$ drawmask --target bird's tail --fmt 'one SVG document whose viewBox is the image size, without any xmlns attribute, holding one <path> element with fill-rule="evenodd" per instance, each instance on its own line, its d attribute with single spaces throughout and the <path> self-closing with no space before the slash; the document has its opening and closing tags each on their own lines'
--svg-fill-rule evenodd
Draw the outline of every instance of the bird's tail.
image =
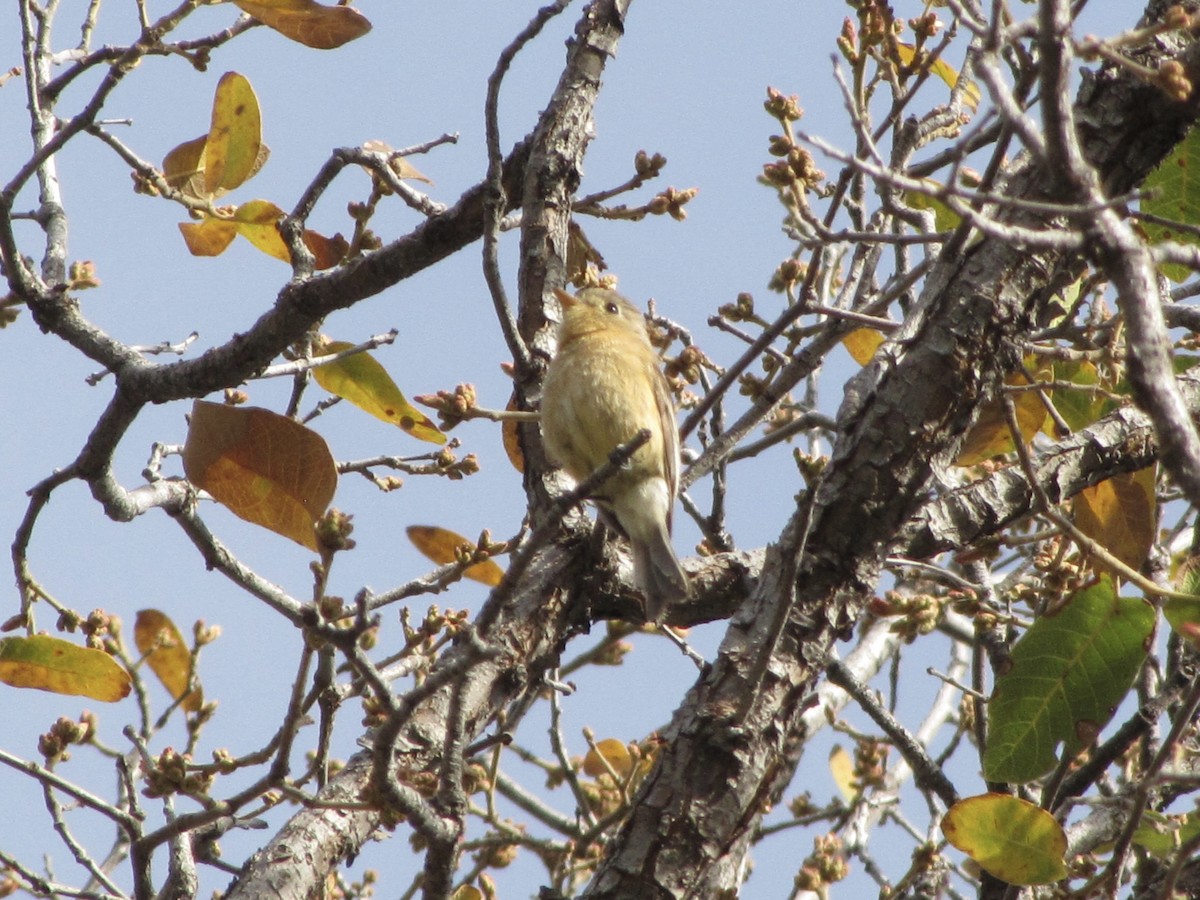
<svg viewBox="0 0 1200 900">
<path fill-rule="evenodd" d="M 645 598 L 646 621 L 657 624 L 661 620 L 669 604 L 686 598 L 691 594 L 687 577 L 674 553 L 666 528 L 655 529 L 645 540 L 631 540 L 635 579 Z"/>
</svg>

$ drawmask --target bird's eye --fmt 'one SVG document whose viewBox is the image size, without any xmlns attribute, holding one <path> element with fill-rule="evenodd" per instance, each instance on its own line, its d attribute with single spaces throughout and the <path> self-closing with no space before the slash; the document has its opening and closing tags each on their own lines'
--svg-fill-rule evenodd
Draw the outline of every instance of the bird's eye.
<svg viewBox="0 0 1200 900">
<path fill-rule="evenodd" d="M 616 315 L 620 313 L 620 309 L 617 303 L 610 301 L 605 304 L 605 311 L 611 314 Z"/>
</svg>

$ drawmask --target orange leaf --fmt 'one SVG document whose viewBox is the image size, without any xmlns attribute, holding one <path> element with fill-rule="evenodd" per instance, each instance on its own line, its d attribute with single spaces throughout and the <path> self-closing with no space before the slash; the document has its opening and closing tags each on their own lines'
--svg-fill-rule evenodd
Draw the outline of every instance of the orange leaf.
<svg viewBox="0 0 1200 900">
<path fill-rule="evenodd" d="M 238 226 L 232 221 L 206 216 L 202 221 L 179 223 L 179 227 L 189 251 L 193 256 L 218 256 L 226 250 L 238 233 Z"/>
<path fill-rule="evenodd" d="M 592 777 L 609 774 L 609 767 L 619 778 L 626 778 L 633 768 L 633 758 L 627 745 L 623 742 L 614 738 L 608 738 L 598 742 L 589 750 L 584 759 L 583 769 L 586 774 Z"/>
<path fill-rule="evenodd" d="M 432 526 L 409 526 L 406 530 L 409 539 L 420 552 L 432 561 L 441 565 L 458 562 L 460 548 L 467 548 L 468 552 L 474 552 L 476 545 L 462 536 L 443 528 Z M 498 585 L 503 577 L 503 571 L 491 558 L 467 567 L 462 574 L 466 577 L 492 587 Z"/>
<path fill-rule="evenodd" d="M 1155 496 L 1156 468 L 1152 466 L 1135 472 L 1120 474 L 1083 490 L 1074 498 L 1072 506 L 1077 527 L 1132 569 L 1139 569 L 1148 556 L 1156 534 L 1156 503 Z M 1102 571 L 1109 570 L 1096 560 L 1093 564 Z"/>
<path fill-rule="evenodd" d="M 189 431 L 183 454 L 184 470 L 190 482 L 206 492 L 240 518 L 279 533 L 314 551 L 317 547 L 314 523 L 324 514 L 337 487 L 336 464 L 324 440 L 314 432 L 288 418 L 263 409 L 237 407 L 197 400 L 192 409 Z"/>
<path fill-rule="evenodd" d="M 178 629 L 170 618 L 158 610 L 148 609 L 138 611 L 134 629 L 135 646 L 146 658 L 146 662 L 173 698 L 177 700 L 183 697 L 182 706 L 187 712 L 197 712 L 203 703 L 203 694 L 200 687 L 188 693 L 189 676 L 191 672 L 191 654 Z"/>
<path fill-rule="evenodd" d="M 519 437 L 519 423 L 507 418 L 502 424 L 501 429 L 502 445 L 511 464 L 520 473 L 524 473 L 524 458 Z M 516 411 L 516 395 L 514 391 L 506 406 L 506 411 Z"/>
<path fill-rule="evenodd" d="M 65 640 L 47 635 L 37 635 L 29 637 L 11 637 L 0 639 L 0 682 L 21 688 L 32 688 L 67 695 L 78 695 L 104 702 L 115 702 L 127 696 L 131 688 L 130 674 L 108 654 L 100 650 L 82 647 Z"/>
<path fill-rule="evenodd" d="M 349 244 L 341 234 L 336 234 L 331 238 L 310 230 L 304 230 L 303 239 L 309 251 L 313 254 L 315 267 L 319 270 L 329 269 L 338 264 L 346 255 L 349 250 Z"/>
<path fill-rule="evenodd" d="M 190 252 L 197 256 L 216 256 L 225 251 L 239 233 L 263 253 L 290 264 L 291 256 L 279 230 L 279 221 L 285 214 L 278 206 L 269 201 L 259 199 L 250 201 L 233 209 L 230 218 L 206 216 L 199 222 L 181 223 L 179 227 Z M 316 268 L 327 269 L 339 263 L 348 250 L 348 244 L 339 234 L 330 239 L 311 230 L 304 230 L 303 239 L 313 256 Z"/>
<path fill-rule="evenodd" d="M 359 11 L 347 6 L 324 6 L 311 0 L 234 0 L 235 5 L 286 37 L 314 49 L 334 49 L 371 31 L 371 23 Z"/>
</svg>

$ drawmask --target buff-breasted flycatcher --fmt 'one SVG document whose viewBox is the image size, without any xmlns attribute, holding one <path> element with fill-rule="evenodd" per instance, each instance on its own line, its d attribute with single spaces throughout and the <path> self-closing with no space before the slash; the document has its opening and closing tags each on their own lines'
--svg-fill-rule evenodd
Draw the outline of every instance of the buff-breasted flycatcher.
<svg viewBox="0 0 1200 900">
<path fill-rule="evenodd" d="M 577 480 L 585 479 L 607 462 L 611 453 L 646 428 L 651 436 L 630 459 L 598 488 L 594 499 L 614 518 L 631 544 L 635 579 L 644 596 L 647 621 L 658 622 L 669 604 L 689 595 L 688 582 L 671 546 L 670 529 L 680 465 L 678 432 L 673 401 L 656 352 L 649 340 L 644 316 L 624 298 L 610 289 L 589 287 L 574 296 L 555 290 L 563 308 L 556 353 L 549 366 L 543 390 L 541 427 L 548 456 Z"/>
</svg>

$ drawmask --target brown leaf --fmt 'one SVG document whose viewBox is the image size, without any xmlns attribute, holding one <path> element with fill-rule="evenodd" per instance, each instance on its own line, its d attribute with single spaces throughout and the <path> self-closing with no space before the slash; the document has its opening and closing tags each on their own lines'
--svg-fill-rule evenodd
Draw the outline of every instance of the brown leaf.
<svg viewBox="0 0 1200 900">
<path fill-rule="evenodd" d="M 279 533 L 314 551 L 317 547 L 314 523 L 324 514 L 337 487 L 336 464 L 324 440 L 314 432 L 288 418 L 263 409 L 196 401 L 193 407 L 187 441 L 182 455 L 187 479 L 241 518 Z"/>
<path fill-rule="evenodd" d="M 331 237 L 327 237 L 317 232 L 306 229 L 303 233 L 303 240 L 309 250 L 313 255 L 315 267 L 319 270 L 329 269 L 336 265 L 344 259 L 349 249 L 349 245 L 345 238 L 339 233 Z"/>
<path fill-rule="evenodd" d="M 359 11 L 347 6 L 324 6 L 311 0 L 234 0 L 235 5 L 286 37 L 314 49 L 334 49 L 371 31 L 371 23 Z"/>
<path fill-rule="evenodd" d="M 1152 466 L 1135 472 L 1118 475 L 1083 490 L 1074 499 L 1072 505 L 1076 527 L 1132 569 L 1138 570 L 1148 557 L 1156 533 L 1156 503 L 1155 499 L 1156 467 Z M 1107 567 L 1097 561 L 1093 564 L 1101 571 L 1109 571 Z"/>
<path fill-rule="evenodd" d="M 394 149 L 384 141 L 373 139 L 364 142 L 362 146 L 364 150 L 374 153 L 380 153 L 389 155 L 388 164 L 398 179 L 419 181 L 432 185 L 434 182 L 417 169 L 405 156 L 394 156 Z"/>
<path fill-rule="evenodd" d="M 179 700 L 183 696 L 182 707 L 189 712 L 196 712 L 203 705 L 203 691 L 198 687 L 193 691 L 187 692 L 191 667 L 191 654 L 178 629 L 170 618 L 160 611 L 152 609 L 138 611 L 134 629 L 134 640 L 138 651 L 144 655 L 148 665 L 173 698 Z"/>
<path fill-rule="evenodd" d="M 587 237 L 580 226 L 572 220 L 568 225 L 568 235 L 566 277 L 568 281 L 577 284 L 581 284 L 590 264 L 594 265 L 598 270 L 603 271 L 607 268 L 604 258 Z"/>
</svg>

